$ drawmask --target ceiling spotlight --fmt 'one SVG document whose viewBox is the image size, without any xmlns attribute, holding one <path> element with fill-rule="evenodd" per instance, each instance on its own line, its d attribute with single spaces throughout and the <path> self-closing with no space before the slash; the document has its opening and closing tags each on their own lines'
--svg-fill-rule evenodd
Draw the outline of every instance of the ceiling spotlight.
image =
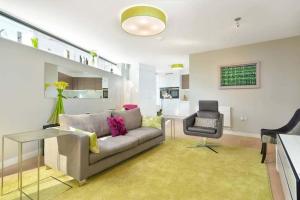
<svg viewBox="0 0 300 200">
<path fill-rule="evenodd" d="M 238 17 L 234 19 L 235 23 L 236 23 L 236 27 L 239 28 L 240 26 L 240 22 L 242 18 L 240 17 Z"/>
</svg>

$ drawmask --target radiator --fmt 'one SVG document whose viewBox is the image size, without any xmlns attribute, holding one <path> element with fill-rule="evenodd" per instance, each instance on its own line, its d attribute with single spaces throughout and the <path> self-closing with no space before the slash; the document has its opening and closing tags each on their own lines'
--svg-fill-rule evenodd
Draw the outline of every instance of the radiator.
<svg viewBox="0 0 300 200">
<path fill-rule="evenodd" d="M 224 116 L 224 127 L 232 128 L 231 127 L 231 107 L 227 106 L 219 106 L 219 112 L 223 114 Z"/>
</svg>

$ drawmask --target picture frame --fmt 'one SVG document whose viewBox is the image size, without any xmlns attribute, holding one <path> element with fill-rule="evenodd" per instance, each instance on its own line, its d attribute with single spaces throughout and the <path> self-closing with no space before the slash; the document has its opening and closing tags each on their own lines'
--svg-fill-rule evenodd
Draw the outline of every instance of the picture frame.
<svg viewBox="0 0 300 200">
<path fill-rule="evenodd" d="M 260 63 L 259 61 L 255 61 L 253 62 L 240 63 L 236 64 L 221 65 L 218 67 L 219 85 L 219 89 L 255 89 L 260 88 Z"/>
</svg>

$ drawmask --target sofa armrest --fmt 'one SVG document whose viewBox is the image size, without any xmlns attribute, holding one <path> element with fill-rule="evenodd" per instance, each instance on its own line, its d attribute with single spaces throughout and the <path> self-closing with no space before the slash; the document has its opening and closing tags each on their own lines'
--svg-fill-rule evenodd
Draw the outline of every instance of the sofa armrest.
<svg viewBox="0 0 300 200">
<path fill-rule="evenodd" d="M 189 116 L 184 119 L 183 120 L 183 126 L 184 132 L 187 131 L 188 127 L 189 127 L 193 126 L 195 122 L 195 118 L 197 115 L 197 113 L 195 113 Z"/>
<path fill-rule="evenodd" d="M 87 178 L 87 174 L 89 163 L 89 136 L 85 134 L 83 134 L 79 132 L 70 132 L 70 134 L 58 137 L 57 139 L 58 145 L 58 150 L 59 154 L 66 156 L 67 160 L 67 174 L 79 181 L 83 180 Z"/>
</svg>

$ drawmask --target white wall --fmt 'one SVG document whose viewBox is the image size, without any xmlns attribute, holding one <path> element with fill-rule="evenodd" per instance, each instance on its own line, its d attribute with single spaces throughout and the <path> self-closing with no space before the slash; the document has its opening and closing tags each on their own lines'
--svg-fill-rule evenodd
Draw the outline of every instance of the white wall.
<svg viewBox="0 0 300 200">
<path fill-rule="evenodd" d="M 58 81 L 58 67 L 52 64 L 46 63 L 45 62 L 44 70 L 45 68 L 44 75 L 44 83 L 53 83 L 57 81 Z M 55 87 L 48 87 L 46 91 L 45 92 L 45 96 L 50 97 L 56 98 L 57 94 L 57 91 Z"/>
<path fill-rule="evenodd" d="M 220 105 L 232 107 L 232 120 L 233 130 L 248 132 L 259 133 L 260 128 L 278 128 L 286 123 L 300 105 L 300 36 L 291 38 L 237 47 L 203 53 L 199 53 L 190 55 L 190 83 L 191 109 L 196 108 L 198 100 L 203 99 L 214 99 L 218 100 Z M 238 89 L 222 90 L 218 89 L 218 66 L 224 64 L 243 63 L 251 61 L 261 61 L 261 88 L 257 89 Z M 243 121 L 239 120 L 241 116 L 246 116 L 247 120 Z"/>
<path fill-rule="evenodd" d="M 66 113 L 75 114 L 89 112 L 100 112 L 107 109 L 119 107 L 123 104 L 123 78 L 101 70 L 83 65 L 39 50 L 2 39 L 0 39 L 0 100 L 0 135 L 40 129 L 45 124 L 53 109 L 55 99 L 48 99 L 44 97 L 44 67 L 45 63 L 50 63 L 58 66 L 65 67 L 76 70 L 83 70 L 90 73 L 96 73 L 108 78 L 109 92 L 109 99 L 68 99 L 64 100 Z M 13 158 L 17 152 L 17 146 L 11 142 L 6 145 L 6 159 Z M 25 146 L 25 154 L 29 154 L 37 149 L 33 144 L 29 144 Z"/>
<path fill-rule="evenodd" d="M 141 110 L 142 114 L 146 116 L 155 116 L 157 111 L 156 100 L 156 94 L 157 96 L 156 87 L 156 81 L 155 68 L 144 64 L 140 64 L 139 79 L 139 103 Z"/>
<path fill-rule="evenodd" d="M 175 70 L 171 73 L 167 73 L 159 74 L 159 86 L 160 88 L 165 87 L 180 87 L 180 81 L 181 75 L 179 70 Z"/>
<path fill-rule="evenodd" d="M 129 80 L 126 81 L 125 92 L 124 91 L 125 97 L 125 103 L 132 103 L 139 104 L 139 64 L 137 63 L 130 65 L 129 76 Z"/>
<path fill-rule="evenodd" d="M 156 105 L 156 101 L 157 93 L 155 67 L 144 64 L 139 63 L 135 63 L 130 66 L 129 76 L 129 80 L 125 82 L 124 89 L 125 103 L 133 103 L 139 105 L 141 111 L 144 116 L 151 116 L 155 115 L 158 109 Z"/>
</svg>

